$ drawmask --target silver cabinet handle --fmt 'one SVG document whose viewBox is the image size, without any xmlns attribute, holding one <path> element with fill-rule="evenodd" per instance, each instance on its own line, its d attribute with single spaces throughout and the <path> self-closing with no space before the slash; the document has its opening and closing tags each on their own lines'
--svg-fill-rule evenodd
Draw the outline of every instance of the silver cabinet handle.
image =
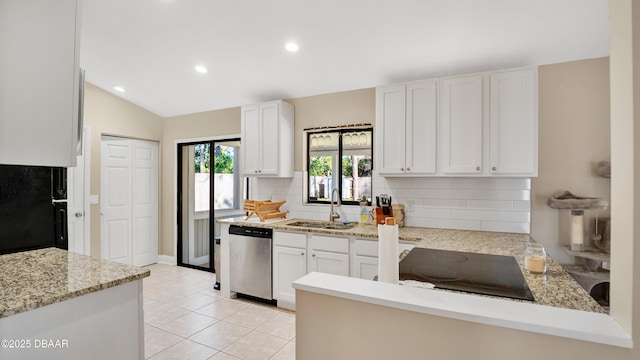
<svg viewBox="0 0 640 360">
<path fill-rule="evenodd" d="M 81 212 L 77 212 L 73 215 L 78 218 L 83 216 L 83 213 Z"/>
<path fill-rule="evenodd" d="M 410 170 L 410 168 L 405 169 L 409 172 Z"/>
<path fill-rule="evenodd" d="M 312 254 L 312 257 L 316 257 L 316 254 Z"/>
<path fill-rule="evenodd" d="M 399 170 L 404 171 L 404 168 L 402 168 Z"/>
<path fill-rule="evenodd" d="M 497 170 L 497 167 L 493 166 L 495 167 L 492 167 L 492 170 L 495 171 Z"/>
<path fill-rule="evenodd" d="M 475 168 L 477 169 L 475 170 L 480 171 L 480 167 L 479 166 Z"/>
<path fill-rule="evenodd" d="M 300 255 L 303 256 L 306 254 L 303 252 L 302 251 Z"/>
</svg>

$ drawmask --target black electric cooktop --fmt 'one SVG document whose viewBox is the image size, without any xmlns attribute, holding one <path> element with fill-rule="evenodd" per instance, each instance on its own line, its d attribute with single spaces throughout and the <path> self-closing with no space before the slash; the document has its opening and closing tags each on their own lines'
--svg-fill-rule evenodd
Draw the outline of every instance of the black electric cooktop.
<svg viewBox="0 0 640 360">
<path fill-rule="evenodd" d="M 414 280 L 432 283 L 437 288 L 504 297 L 533 301 L 534 298 L 527 284 L 516 260 L 513 256 L 507 256 L 418 248 L 413 248 L 399 264 L 399 280 Z"/>
</svg>

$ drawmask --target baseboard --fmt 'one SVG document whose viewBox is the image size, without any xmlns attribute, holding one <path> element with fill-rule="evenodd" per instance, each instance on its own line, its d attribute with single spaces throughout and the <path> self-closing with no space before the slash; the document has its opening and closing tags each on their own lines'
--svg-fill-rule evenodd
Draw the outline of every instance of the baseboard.
<svg viewBox="0 0 640 360">
<path fill-rule="evenodd" d="M 174 256 L 162 255 L 158 255 L 158 263 L 161 264 L 173 265 L 173 266 L 177 265 L 177 262 L 175 257 Z"/>
</svg>

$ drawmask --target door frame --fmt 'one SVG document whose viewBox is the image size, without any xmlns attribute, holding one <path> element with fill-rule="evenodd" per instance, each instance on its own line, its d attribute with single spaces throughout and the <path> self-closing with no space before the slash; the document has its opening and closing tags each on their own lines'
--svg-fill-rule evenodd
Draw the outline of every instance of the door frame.
<svg viewBox="0 0 640 360">
<path fill-rule="evenodd" d="M 91 244 L 90 237 L 91 231 L 90 227 L 91 221 L 90 185 L 91 181 L 91 128 L 88 126 L 84 126 L 83 129 L 82 152 L 84 157 L 83 166 L 83 191 L 83 241 L 84 255 L 91 255 Z M 73 191 L 73 189 L 68 188 L 67 192 Z"/>
<path fill-rule="evenodd" d="M 179 145 L 186 145 L 195 143 L 223 141 L 233 139 L 238 139 L 242 142 L 241 134 L 230 134 L 228 135 L 221 135 L 208 137 L 190 138 L 178 139 L 174 140 L 172 153 L 173 153 L 173 208 L 173 245 L 174 255 L 170 265 L 177 265 L 179 262 L 179 255 L 183 251 L 178 249 L 178 240 L 179 234 L 178 229 L 178 225 L 180 209 L 181 204 L 179 203 L 178 194 L 180 182 L 178 178 L 181 162 L 178 149 Z M 210 257 L 211 265 L 213 265 L 214 250 L 211 246 Z M 211 230 L 214 229 L 215 221 L 211 218 L 210 221 Z M 213 197 L 215 193 L 211 192 L 210 196 Z M 211 271 L 213 272 L 213 266 L 211 266 Z M 240 211 L 237 215 L 241 215 Z"/>
</svg>

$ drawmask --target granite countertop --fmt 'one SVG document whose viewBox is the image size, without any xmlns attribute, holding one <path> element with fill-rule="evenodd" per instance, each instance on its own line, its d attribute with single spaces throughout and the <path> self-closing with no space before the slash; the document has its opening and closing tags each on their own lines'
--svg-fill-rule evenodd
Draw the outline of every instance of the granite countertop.
<svg viewBox="0 0 640 360">
<path fill-rule="evenodd" d="M 69 299 L 141 279 L 150 275 L 150 271 L 145 269 L 90 257 L 55 248 L 47 248 L 4 255 L 0 255 L 0 318 L 6 317 Z"/>
<path fill-rule="evenodd" d="M 488 254 L 514 256 L 520 266 L 529 287 L 535 299 L 536 304 L 601 313 L 607 313 L 564 269 L 549 256 L 547 256 L 547 271 L 545 275 L 538 275 L 530 274 L 524 270 L 524 262 L 523 255 L 526 242 L 536 242 L 532 237 L 527 234 L 506 233 L 440 229 L 416 227 L 399 227 L 399 240 L 406 242 L 413 242 L 417 247 Z M 269 228 L 280 230 L 328 234 L 377 239 L 378 235 L 376 225 L 357 225 L 350 229 L 341 230 L 295 227 L 287 224 L 304 219 L 286 219 L 266 222 L 246 221 L 242 218 L 219 219 L 220 223 Z M 524 301 L 526 300 L 508 299 L 515 301 Z"/>
</svg>

